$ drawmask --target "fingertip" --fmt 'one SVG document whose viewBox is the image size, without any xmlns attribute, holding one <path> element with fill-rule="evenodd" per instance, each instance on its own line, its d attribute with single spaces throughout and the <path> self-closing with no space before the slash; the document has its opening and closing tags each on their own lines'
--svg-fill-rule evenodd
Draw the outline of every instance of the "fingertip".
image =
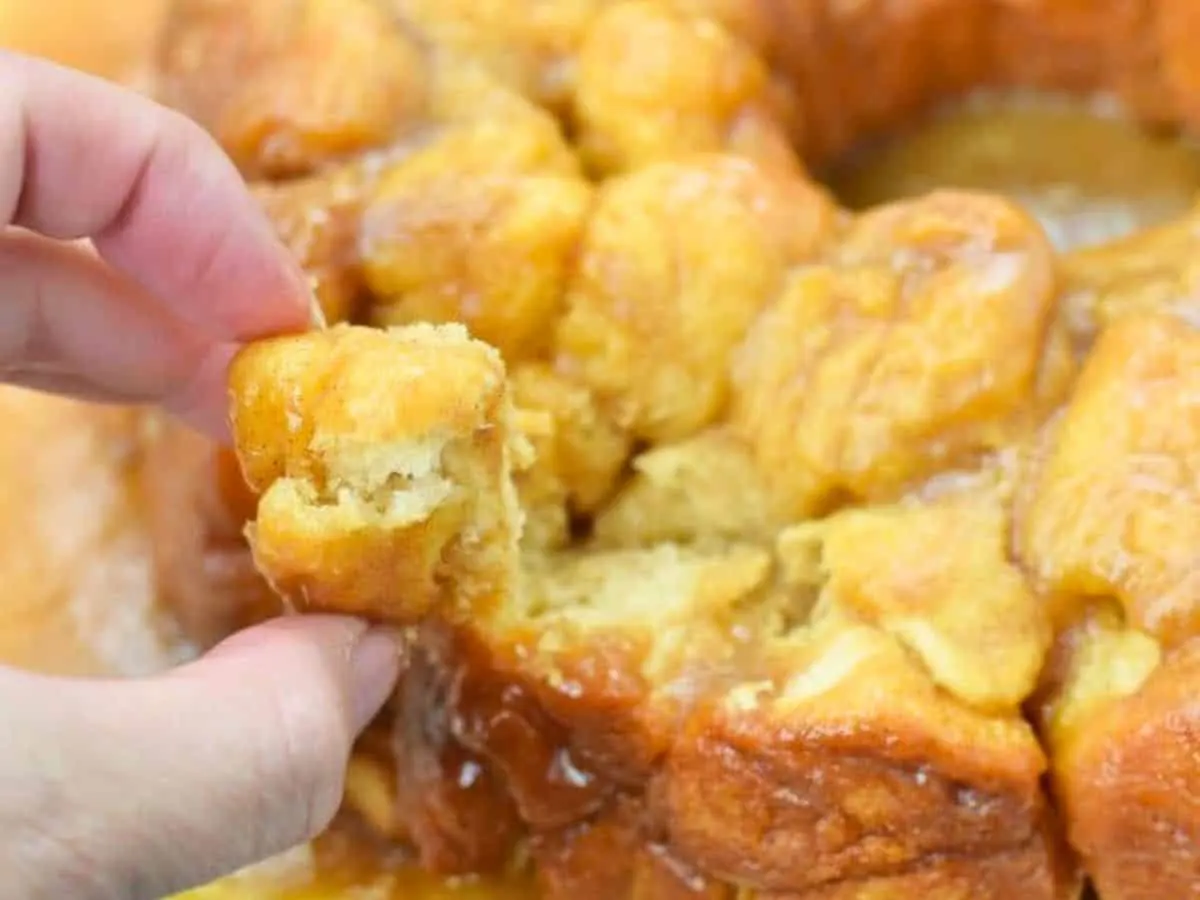
<svg viewBox="0 0 1200 900">
<path fill-rule="evenodd" d="M 259 812 L 262 817 L 256 831 L 267 854 L 315 836 L 325 828 L 342 803 L 346 767 L 353 741 L 393 693 L 400 666 L 397 637 L 356 618 L 336 616 L 286 616 L 253 627 L 228 638 L 202 659 L 176 672 L 176 677 L 190 681 L 196 706 L 235 702 L 227 728 L 231 739 L 235 729 L 240 733 L 241 766 L 258 773 Z"/>
<path fill-rule="evenodd" d="M 351 731 L 356 737 L 378 713 L 395 689 L 401 666 L 403 644 L 400 632 L 385 626 L 373 626 L 358 618 L 327 615 L 282 616 L 238 633 L 218 645 L 208 656 L 208 660 L 226 663 L 232 658 L 256 663 L 270 654 L 294 653 L 297 647 L 310 646 L 339 663 Z"/>
<path fill-rule="evenodd" d="M 51 733 L 64 741 L 58 773 L 71 773 L 72 815 L 58 824 L 63 840 L 125 885 L 142 885 L 141 893 L 113 893 L 117 896 L 145 896 L 145 885 L 153 885 L 157 896 L 172 894 L 306 842 L 324 830 L 342 804 L 347 763 L 356 735 L 391 694 L 399 667 L 399 647 L 396 636 L 350 617 L 294 616 L 269 621 L 232 636 L 202 658 L 164 675 L 139 681 L 79 683 L 44 679 L 24 686 L 22 694 L 37 709 L 59 709 L 71 733 L 54 724 Z M 46 739 L 33 729 L 31 747 Z M 33 774 L 45 778 L 53 770 L 43 769 Z"/>
<path fill-rule="evenodd" d="M 403 650 L 400 635 L 391 629 L 383 627 L 376 627 L 369 630 L 356 642 L 351 659 L 354 697 L 354 728 L 356 735 L 361 733 L 377 715 L 395 689 L 400 671 Z"/>
<path fill-rule="evenodd" d="M 308 299 L 310 326 L 315 330 L 323 330 L 328 327 L 327 320 L 324 311 L 316 297 L 315 293 L 309 292 Z"/>
<path fill-rule="evenodd" d="M 93 77 L 37 59 L 0 54 L 0 72 L 14 85 L 0 104 L 0 116 L 12 121 L 10 141 L 0 146 L 6 169 L 17 174 L 0 183 L 0 215 L 8 212 L 11 222 L 57 239 L 91 238 L 101 255 L 214 340 L 245 340 L 306 329 L 308 321 L 308 287 L 302 270 L 280 241 L 264 210 L 247 189 L 241 174 L 211 135 L 183 114 Z"/>
</svg>

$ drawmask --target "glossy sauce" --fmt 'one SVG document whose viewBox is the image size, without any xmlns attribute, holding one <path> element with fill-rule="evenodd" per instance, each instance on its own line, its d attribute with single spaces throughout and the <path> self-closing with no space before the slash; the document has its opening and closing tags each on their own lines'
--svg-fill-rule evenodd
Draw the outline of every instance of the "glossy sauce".
<svg viewBox="0 0 1200 900">
<path fill-rule="evenodd" d="M 311 847 L 304 847 L 217 884 L 181 895 L 175 900 L 334 900 L 341 897 L 359 900 L 528 900 L 535 895 L 530 886 L 519 879 L 443 879 L 425 874 L 409 865 L 403 857 L 376 846 L 350 823 L 343 823 L 342 828 L 319 840 Z"/>
<path fill-rule="evenodd" d="M 906 134 L 860 152 L 825 179 L 842 201 L 855 210 L 949 186 L 1001 193 L 1019 200 L 1040 220 L 1059 250 L 1097 244 L 1172 219 L 1190 208 L 1200 188 L 1200 146 L 1178 136 L 1151 134 L 1125 119 L 1116 110 L 1098 102 L 1090 106 L 1075 101 L 1050 97 L 983 95 L 953 106 Z"/>
</svg>

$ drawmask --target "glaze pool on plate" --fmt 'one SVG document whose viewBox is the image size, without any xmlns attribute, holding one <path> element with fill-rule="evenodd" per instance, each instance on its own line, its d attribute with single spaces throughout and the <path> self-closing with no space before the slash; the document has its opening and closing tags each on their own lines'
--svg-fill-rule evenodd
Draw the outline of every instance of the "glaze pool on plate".
<svg viewBox="0 0 1200 900">
<path fill-rule="evenodd" d="M 535 900 L 536 892 L 526 880 L 497 878 L 448 880 L 424 873 L 387 854 L 370 850 L 352 824 L 334 831 L 308 847 L 302 847 L 224 881 L 177 896 L 174 900 L 348 900 L 522 900 Z"/>
<path fill-rule="evenodd" d="M 1100 103 L 1091 108 L 1074 100 L 1045 97 L 999 97 L 982 95 L 971 102 L 955 105 L 903 135 L 857 154 L 825 179 L 841 200 L 853 209 L 863 209 L 900 198 L 918 196 L 941 186 L 997 192 L 1017 199 L 1039 218 L 1060 251 L 1100 243 L 1173 219 L 1189 208 L 1200 188 L 1200 146 L 1172 134 L 1151 134 Z"/>
</svg>

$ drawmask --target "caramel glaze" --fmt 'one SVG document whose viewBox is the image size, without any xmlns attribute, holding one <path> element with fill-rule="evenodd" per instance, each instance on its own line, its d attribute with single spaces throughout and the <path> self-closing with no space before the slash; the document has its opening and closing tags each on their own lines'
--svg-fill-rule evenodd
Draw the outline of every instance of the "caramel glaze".
<svg viewBox="0 0 1200 900">
<path fill-rule="evenodd" d="M 1087 106 L 1075 100 L 1045 94 L 982 94 L 949 107 L 894 138 L 867 146 L 850 156 L 827 174 L 826 182 L 851 209 L 862 209 L 946 187 L 995 192 L 1018 200 L 1037 216 L 1058 248 L 1065 251 L 1113 240 L 1175 218 L 1187 211 L 1200 188 L 1200 149 L 1192 142 L 1168 133 L 1152 133 L 1128 120 L 1118 110 L 1099 102 Z"/>
<path fill-rule="evenodd" d="M 365 900 L 529 900 L 534 894 L 532 887 L 520 877 L 449 878 L 429 874 L 414 866 L 410 857 L 381 841 L 369 830 L 349 816 L 342 816 L 329 831 L 312 843 L 217 884 L 181 895 L 175 900 L 332 900 L 349 897 Z"/>
</svg>

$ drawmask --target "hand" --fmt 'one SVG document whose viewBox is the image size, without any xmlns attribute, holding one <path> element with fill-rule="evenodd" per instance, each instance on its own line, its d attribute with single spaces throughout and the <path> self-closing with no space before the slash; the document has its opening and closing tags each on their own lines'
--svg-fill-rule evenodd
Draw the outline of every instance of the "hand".
<svg viewBox="0 0 1200 900">
<path fill-rule="evenodd" d="M 192 886 L 306 840 L 326 825 L 339 805 L 351 741 L 390 694 L 397 676 L 398 654 L 393 637 L 352 619 L 314 617 L 279 620 L 239 634 L 201 660 L 154 679 L 76 682 L 0 668 L 0 895 L 27 898 L 156 898 Z M 311 309 L 303 277 L 278 242 L 229 162 L 199 127 L 149 101 L 89 77 L 40 62 L 0 53 L 0 215 L 8 227 L 0 236 L 0 379 L 13 383 L 105 401 L 157 403 L 217 437 L 225 435 L 225 368 L 239 344 L 258 336 L 307 328 Z"/>
</svg>

